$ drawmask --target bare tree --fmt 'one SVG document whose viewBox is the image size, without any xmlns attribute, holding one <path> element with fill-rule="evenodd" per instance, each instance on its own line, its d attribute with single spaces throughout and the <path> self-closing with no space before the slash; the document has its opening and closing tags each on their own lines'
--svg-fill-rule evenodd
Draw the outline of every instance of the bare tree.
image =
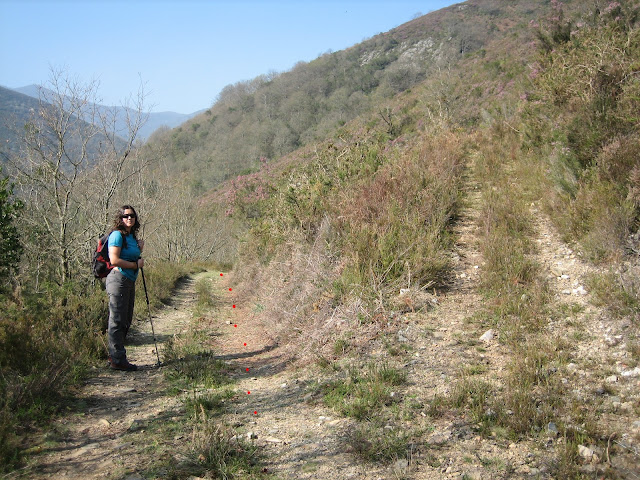
<svg viewBox="0 0 640 480">
<path fill-rule="evenodd" d="M 100 162 L 93 169 L 94 176 L 98 179 L 97 186 L 103 185 L 102 189 L 97 191 L 101 197 L 97 205 L 101 215 L 91 218 L 102 218 L 104 221 L 102 226 L 107 225 L 113 206 L 113 201 L 121 185 L 130 180 L 147 167 L 152 160 L 152 156 L 140 154 L 140 149 L 136 147 L 137 135 L 140 129 L 147 121 L 149 115 L 144 108 L 146 98 L 142 82 L 136 97 L 131 97 L 124 103 L 124 109 L 106 108 L 99 109 L 98 115 L 99 119 L 98 123 L 102 130 L 102 136 L 107 142 L 101 154 Z M 124 115 L 124 128 L 119 130 L 117 125 L 122 122 L 121 115 Z M 99 232 L 102 225 L 97 225 Z"/>
<path fill-rule="evenodd" d="M 148 117 L 143 111 L 144 95 L 141 88 L 134 109 L 127 109 L 127 131 L 118 131 L 115 122 L 117 110 L 99 107 L 98 82 L 94 81 L 84 84 L 69 76 L 65 70 L 52 69 L 48 85 L 40 89 L 38 109 L 32 112 L 32 118 L 25 127 L 23 148 L 12 162 L 16 172 L 16 183 L 25 199 L 28 213 L 25 217 L 33 229 L 44 236 L 39 242 L 55 252 L 56 264 L 53 274 L 56 281 L 63 284 L 71 276 L 73 260 L 80 257 L 77 253 L 86 247 L 86 240 L 91 230 L 96 228 L 95 222 L 106 224 L 111 202 L 121 184 L 143 165 L 129 167 L 137 155 L 135 145 L 137 133 Z"/>
<path fill-rule="evenodd" d="M 180 180 L 165 174 L 156 184 L 154 189 L 140 187 L 138 191 L 146 193 L 142 211 L 145 211 L 145 239 L 149 241 L 156 256 L 170 262 L 198 261 L 209 261 L 232 256 L 226 251 L 233 248 L 234 241 L 230 238 L 234 235 L 232 223 L 224 217 L 221 210 L 200 205 L 190 191 L 189 186 Z M 153 204 L 153 208 L 146 207 Z"/>
</svg>

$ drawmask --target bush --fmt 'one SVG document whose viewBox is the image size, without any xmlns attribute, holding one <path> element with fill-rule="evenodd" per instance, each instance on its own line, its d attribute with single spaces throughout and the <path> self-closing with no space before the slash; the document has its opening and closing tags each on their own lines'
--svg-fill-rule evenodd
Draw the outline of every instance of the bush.
<svg viewBox="0 0 640 480">
<path fill-rule="evenodd" d="M 367 423 L 363 424 L 358 424 L 346 433 L 345 440 L 348 450 L 364 460 L 370 462 L 378 462 L 387 464 L 403 458 L 410 459 L 415 452 L 415 444 L 411 441 L 412 433 L 404 429 L 395 429 L 391 430 Z"/>
<path fill-rule="evenodd" d="M 22 207 L 22 203 L 18 200 L 12 200 L 12 188 L 8 183 L 8 178 L 0 178 L 0 296 L 6 289 L 11 273 L 16 269 L 20 262 L 20 258 L 22 251 L 22 246 L 19 240 L 19 234 L 13 222 L 17 213 Z"/>
<path fill-rule="evenodd" d="M 69 282 L 61 286 L 53 284 L 41 285 L 39 292 L 29 291 L 15 292 L 12 297 L 0 297 L 0 310 L 4 313 L 0 318 L 0 418 L 11 420 L 0 424 L 0 464 L 7 470 L 19 464 L 19 438 L 27 425 L 43 423 L 57 412 L 69 389 L 85 376 L 88 368 L 96 363 L 97 359 L 107 357 L 104 335 L 108 318 L 108 299 L 105 291 L 96 284 L 89 288 L 85 285 Z M 150 300 L 155 305 L 168 297 L 177 279 L 188 270 L 183 266 L 169 265 L 165 263 L 146 271 Z M 146 317 L 147 310 L 144 292 L 139 288 L 136 300 L 136 315 Z"/>
<path fill-rule="evenodd" d="M 349 267 L 343 274 L 356 278 L 349 280 L 370 288 L 396 290 L 400 281 L 405 287 L 410 283 L 420 288 L 426 285 L 443 285 L 447 282 L 450 267 L 448 255 L 443 254 L 451 248 L 452 239 L 448 231 L 459 210 L 461 198 L 459 188 L 463 166 L 463 147 L 459 139 L 453 136 L 444 136 L 437 138 L 423 138 L 415 152 L 380 168 L 372 177 L 350 192 L 343 193 L 340 203 L 340 214 L 336 223 L 343 255 L 349 260 Z"/>
<path fill-rule="evenodd" d="M 385 407 L 397 402 L 391 395 L 391 387 L 403 384 L 406 380 L 406 374 L 401 371 L 386 364 L 379 365 L 371 364 L 364 371 L 353 368 L 345 380 L 339 380 L 327 383 L 321 386 L 326 404 L 344 415 L 360 420 L 375 418 Z"/>
<path fill-rule="evenodd" d="M 542 133 L 541 124 L 546 124 L 546 133 L 541 134 L 563 154 L 553 157 L 553 172 L 561 194 L 547 196 L 548 209 L 554 212 L 553 218 L 569 240 L 579 241 L 590 258 L 597 262 L 623 256 L 626 236 L 637 229 L 640 212 L 637 159 L 640 152 L 638 121 L 640 81 L 635 73 L 638 67 L 637 60 L 640 49 L 640 31 L 637 27 L 638 9 L 622 2 L 613 2 L 602 13 L 595 25 L 577 30 L 571 40 L 546 51 L 540 58 L 540 64 L 543 68 L 535 83 L 536 90 L 531 97 L 542 100 L 545 106 L 531 105 L 539 114 L 527 122 L 532 129 Z"/>
<path fill-rule="evenodd" d="M 102 340 L 104 321 L 107 316 L 107 303 L 99 288 L 86 297 L 69 292 L 74 290 L 70 285 L 68 289 L 51 287 L 45 295 L 24 294 L 20 303 L 6 299 L 1 304 L 3 315 L 0 321 L 0 390 L 2 401 L 0 405 L 0 417 L 13 419 L 0 427 L 0 436 L 3 440 L 0 449 L 1 464 L 8 468 L 16 465 L 19 458 L 16 443 L 24 425 L 42 422 L 55 412 L 68 387 L 75 384 L 98 356 L 106 356 Z"/>
</svg>

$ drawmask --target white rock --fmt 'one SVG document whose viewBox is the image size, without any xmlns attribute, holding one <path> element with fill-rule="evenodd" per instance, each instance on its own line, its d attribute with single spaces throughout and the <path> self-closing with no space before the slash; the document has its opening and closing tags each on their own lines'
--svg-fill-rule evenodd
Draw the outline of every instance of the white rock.
<svg viewBox="0 0 640 480">
<path fill-rule="evenodd" d="M 614 336 L 605 335 L 605 343 L 609 346 L 614 346 L 618 345 L 621 341 L 622 339 L 622 335 Z"/>
<path fill-rule="evenodd" d="M 585 446 L 579 444 L 578 448 L 578 452 L 580 456 L 589 461 L 591 460 L 594 454 L 593 450 Z"/>
<path fill-rule="evenodd" d="M 404 459 L 398 459 L 394 464 L 394 468 L 398 470 L 403 470 L 407 468 L 409 464 L 408 460 Z"/>
<path fill-rule="evenodd" d="M 492 341 L 494 339 L 495 333 L 493 329 L 490 329 L 484 333 L 479 339 L 481 341 L 488 343 Z"/>
<path fill-rule="evenodd" d="M 560 277 L 563 273 L 562 264 L 560 263 L 556 265 L 552 265 L 550 269 L 551 273 L 555 275 L 556 277 Z"/>
<path fill-rule="evenodd" d="M 587 292 L 582 285 L 580 285 L 575 289 L 571 292 L 575 295 L 586 295 L 587 293 Z"/>
<path fill-rule="evenodd" d="M 284 443 L 283 440 L 270 436 L 268 436 L 264 438 L 264 441 L 270 443 Z"/>
<path fill-rule="evenodd" d="M 624 371 L 620 374 L 624 377 L 632 378 L 639 377 L 640 375 L 640 367 L 633 368 L 635 369 L 629 370 Z"/>
<path fill-rule="evenodd" d="M 615 383 L 619 380 L 618 379 L 617 375 L 612 375 L 608 377 L 604 380 L 608 383 Z"/>
</svg>

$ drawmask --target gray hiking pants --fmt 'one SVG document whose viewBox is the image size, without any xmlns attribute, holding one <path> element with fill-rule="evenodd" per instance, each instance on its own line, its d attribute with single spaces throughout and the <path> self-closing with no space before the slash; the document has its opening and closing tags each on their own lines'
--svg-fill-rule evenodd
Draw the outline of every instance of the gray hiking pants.
<svg viewBox="0 0 640 480">
<path fill-rule="evenodd" d="M 132 322 L 135 296 L 135 282 L 127 278 L 118 270 L 115 267 L 109 274 L 106 279 L 106 290 L 109 296 L 109 310 L 108 333 L 109 353 L 114 363 L 123 363 L 126 359 L 126 351 L 124 345 L 125 338 Z"/>
</svg>

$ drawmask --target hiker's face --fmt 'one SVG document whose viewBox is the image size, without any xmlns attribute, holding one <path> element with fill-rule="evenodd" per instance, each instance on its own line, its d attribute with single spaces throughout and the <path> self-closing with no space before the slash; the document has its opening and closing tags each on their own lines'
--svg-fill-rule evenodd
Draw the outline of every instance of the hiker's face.
<svg viewBox="0 0 640 480">
<path fill-rule="evenodd" d="M 131 209 L 125 209 L 121 217 L 123 223 L 125 227 L 129 230 L 135 225 L 136 220 L 136 216 L 135 212 Z"/>
</svg>

